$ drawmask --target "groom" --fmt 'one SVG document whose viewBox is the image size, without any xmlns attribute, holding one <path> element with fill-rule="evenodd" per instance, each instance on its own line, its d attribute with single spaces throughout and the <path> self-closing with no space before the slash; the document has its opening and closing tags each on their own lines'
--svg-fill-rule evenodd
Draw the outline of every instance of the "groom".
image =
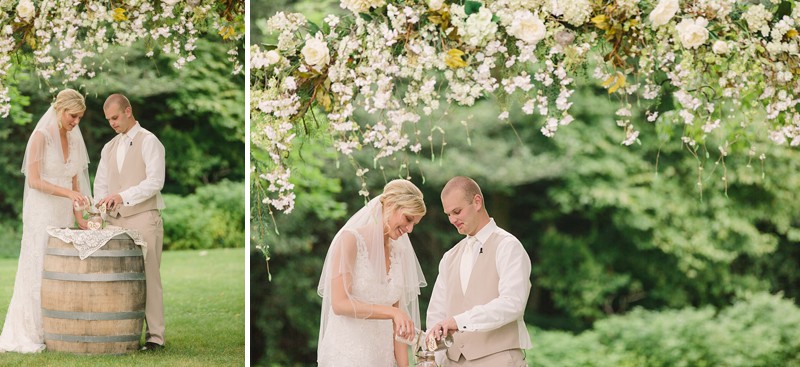
<svg viewBox="0 0 800 367">
<path fill-rule="evenodd" d="M 498 227 L 485 208 L 484 198 L 477 183 L 468 177 L 459 176 L 451 179 L 442 190 L 441 197 L 445 213 L 458 232 L 466 237 L 444 254 L 439 266 L 439 273 L 434 286 L 427 314 L 426 325 L 435 325 L 427 330 L 438 338 L 453 332 L 454 343 L 446 350 L 446 357 L 442 364 L 438 355 L 437 360 L 442 366 L 513 366 L 518 367 L 527 366 L 522 351 L 532 346 L 523 318 L 530 289 L 531 262 L 518 238 Z"/>
<path fill-rule="evenodd" d="M 123 94 L 112 94 L 105 102 L 103 108 L 105 116 L 111 127 L 119 134 L 103 147 L 94 185 L 95 198 L 101 198 L 96 204 L 108 207 L 108 222 L 113 225 L 137 231 L 147 244 L 145 262 L 146 286 L 146 344 L 139 350 L 148 351 L 163 349 L 165 325 L 160 267 L 163 239 L 163 225 L 160 212 L 165 206 L 160 191 L 164 185 L 165 175 L 165 149 L 155 135 L 141 127 L 134 117 L 129 100 Z"/>
</svg>

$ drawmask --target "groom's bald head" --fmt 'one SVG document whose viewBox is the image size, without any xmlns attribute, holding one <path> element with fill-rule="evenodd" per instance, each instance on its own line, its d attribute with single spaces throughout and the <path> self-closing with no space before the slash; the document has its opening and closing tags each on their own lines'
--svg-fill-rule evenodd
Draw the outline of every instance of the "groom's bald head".
<svg viewBox="0 0 800 367">
<path fill-rule="evenodd" d="M 111 94 L 106 100 L 103 106 L 103 109 L 106 110 L 115 105 L 120 107 L 120 110 L 124 110 L 132 106 L 129 101 L 124 95 L 120 94 Z"/>
<path fill-rule="evenodd" d="M 109 122 L 111 127 L 118 133 L 127 133 L 132 126 L 136 124 L 136 121 L 133 115 L 131 105 L 128 99 L 123 94 L 111 94 L 106 100 L 103 106 L 104 113 L 106 118 Z"/>
</svg>

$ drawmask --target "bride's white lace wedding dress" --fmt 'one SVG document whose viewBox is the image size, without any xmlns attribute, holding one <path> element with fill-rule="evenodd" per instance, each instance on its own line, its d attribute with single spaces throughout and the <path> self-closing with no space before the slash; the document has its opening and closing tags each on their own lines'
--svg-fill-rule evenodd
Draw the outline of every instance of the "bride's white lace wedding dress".
<svg viewBox="0 0 800 367">
<path fill-rule="evenodd" d="M 393 326 L 391 320 L 362 319 L 336 315 L 329 308 L 328 321 L 318 348 L 318 362 L 320 367 L 388 367 L 395 366 Z M 357 239 L 357 253 L 353 276 L 351 296 L 366 303 L 392 306 L 400 299 L 403 287 L 403 278 L 398 247 L 392 245 L 388 280 L 388 284 L 382 283 L 373 276 L 374 272 L 368 259 L 364 238 L 357 231 L 349 230 Z"/>
<path fill-rule="evenodd" d="M 28 187 L 23 206 L 23 230 L 18 270 L 16 276 L 13 294 L 0 337 L 0 352 L 32 353 L 42 351 L 45 347 L 43 337 L 41 310 L 41 289 L 44 254 L 48 242 L 47 226 L 65 227 L 72 226 L 74 217 L 71 201 L 67 198 L 47 194 Z M 45 145 L 41 167 L 40 178 L 52 184 L 71 189 L 73 177 L 84 169 L 79 160 L 74 160 L 70 157 L 77 157 L 80 151 L 78 145 L 84 142 L 69 142 L 69 159 L 66 165 L 59 145 L 52 139 L 61 139 L 45 130 L 38 130 L 34 133 L 41 133 L 45 135 Z"/>
</svg>

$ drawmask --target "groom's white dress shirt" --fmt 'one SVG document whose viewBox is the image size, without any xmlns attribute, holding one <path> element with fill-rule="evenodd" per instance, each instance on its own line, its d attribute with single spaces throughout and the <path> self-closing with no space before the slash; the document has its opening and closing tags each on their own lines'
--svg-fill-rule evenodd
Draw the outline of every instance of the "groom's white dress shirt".
<svg viewBox="0 0 800 367">
<path fill-rule="evenodd" d="M 473 237 L 469 237 L 472 257 L 463 256 L 460 265 L 462 292 L 465 292 L 475 261 L 482 253 L 482 246 L 495 231 L 504 234 L 503 238 L 497 248 L 495 263 L 500 280 L 498 287 L 500 296 L 486 304 L 476 306 L 463 313 L 453 316 L 458 326 L 458 331 L 489 331 L 516 321 L 522 350 L 532 347 L 531 339 L 522 318 L 530 289 L 531 264 L 528 255 L 518 239 L 501 228 L 492 220 Z M 454 286 L 445 282 L 447 257 L 456 255 L 452 248 L 444 256 L 439 266 L 439 271 L 427 312 L 426 327 L 429 328 L 448 317 L 446 313 L 446 301 L 447 287 Z"/>
<path fill-rule="evenodd" d="M 119 193 L 125 206 L 132 206 L 140 203 L 159 193 L 165 181 L 165 149 L 154 134 L 147 134 L 142 142 L 142 155 L 146 168 L 146 179 L 139 184 Z M 94 196 L 99 200 L 110 194 L 107 190 L 108 185 L 107 168 L 108 163 L 105 158 L 111 154 L 102 154 L 95 179 L 95 191 Z M 147 131 L 137 122 L 129 131 L 121 136 L 122 141 L 115 157 L 117 165 L 121 171 L 128 150 L 135 137 L 142 131 Z M 165 208 L 162 196 L 157 195 L 157 208 L 160 210 Z"/>
</svg>

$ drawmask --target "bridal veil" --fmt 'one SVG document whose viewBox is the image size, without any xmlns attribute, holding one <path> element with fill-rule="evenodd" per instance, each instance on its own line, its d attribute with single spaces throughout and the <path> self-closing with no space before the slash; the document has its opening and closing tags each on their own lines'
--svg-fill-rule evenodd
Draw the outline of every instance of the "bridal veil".
<svg viewBox="0 0 800 367">
<path fill-rule="evenodd" d="M 29 178 L 31 165 L 37 165 L 40 176 L 44 171 L 46 151 L 48 145 L 61 155 L 62 160 L 61 164 L 64 164 L 62 143 L 59 134 L 59 123 L 56 109 L 51 105 L 45 114 L 41 117 L 28 140 L 21 170 L 26 177 L 24 189 L 23 204 L 23 213 L 28 204 L 29 190 Z M 91 198 L 91 188 L 89 184 L 89 178 L 88 167 L 89 159 L 85 144 L 80 130 L 78 126 L 67 132 L 68 150 L 70 152 L 66 165 L 78 167 L 77 175 L 78 191 L 88 198 Z M 45 191 L 44 194 L 53 194 Z"/>
<path fill-rule="evenodd" d="M 318 286 L 318 293 L 322 298 L 320 337 L 321 341 L 328 322 L 331 306 L 331 282 L 338 277 L 342 277 L 351 283 L 346 283 L 344 287 L 350 301 L 367 301 L 358 299 L 351 291 L 355 260 L 348 256 L 344 256 L 343 236 L 352 236 L 352 232 L 358 232 L 364 239 L 369 266 L 373 272 L 372 276 L 382 284 L 388 284 L 389 278 L 385 270 L 386 265 L 384 238 L 383 205 L 379 196 L 370 200 L 368 204 L 351 217 L 335 236 L 328 250 Z M 420 318 L 418 298 L 420 287 L 424 287 L 426 283 L 420 266 L 407 234 L 404 234 L 391 244 L 400 255 L 399 265 L 403 279 L 399 305 L 412 319 L 416 327 L 420 328 Z M 371 315 L 359 314 L 358 318 L 367 318 Z"/>
</svg>

